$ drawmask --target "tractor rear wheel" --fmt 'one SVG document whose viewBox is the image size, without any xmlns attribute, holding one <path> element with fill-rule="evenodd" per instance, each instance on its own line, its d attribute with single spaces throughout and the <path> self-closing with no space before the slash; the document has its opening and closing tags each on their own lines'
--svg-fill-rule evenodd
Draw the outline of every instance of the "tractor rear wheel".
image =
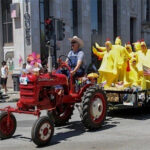
<svg viewBox="0 0 150 150">
<path fill-rule="evenodd" d="M 107 103 L 105 94 L 99 87 L 95 85 L 96 86 L 89 87 L 84 94 L 82 98 L 81 109 L 81 118 L 82 122 L 87 129 L 92 130 L 100 128 L 104 121 L 106 117 L 107 107 Z"/>
<path fill-rule="evenodd" d="M 50 118 L 53 118 L 54 123 L 56 127 L 65 125 L 67 121 L 68 122 L 70 118 L 71 120 L 71 116 L 73 115 L 74 106 L 69 104 L 65 104 L 61 106 L 57 106 L 56 108 L 57 109 L 52 111 L 48 111 L 48 113 L 47 113 Z"/>
<path fill-rule="evenodd" d="M 10 114 L 10 118 L 8 118 L 8 113 L 7 112 L 3 112 L 1 113 L 0 114 L 0 139 L 5 139 L 13 137 L 12 136 L 15 132 L 16 131 L 16 127 L 17 125 L 15 116 L 12 114 Z"/>
<path fill-rule="evenodd" d="M 36 120 L 32 128 L 31 136 L 34 143 L 38 146 L 44 146 L 48 144 L 51 140 L 52 137 L 54 133 L 54 127 L 53 123 L 47 116 L 43 116 Z"/>
</svg>

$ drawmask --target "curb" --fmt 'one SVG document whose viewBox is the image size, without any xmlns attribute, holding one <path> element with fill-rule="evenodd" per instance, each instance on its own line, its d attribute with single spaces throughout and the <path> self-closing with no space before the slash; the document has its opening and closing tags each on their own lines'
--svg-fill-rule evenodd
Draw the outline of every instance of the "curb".
<svg viewBox="0 0 150 150">
<path fill-rule="evenodd" d="M 18 102 L 19 98 L 15 98 L 10 100 L 4 99 L 0 99 L 0 103 L 14 103 Z"/>
</svg>

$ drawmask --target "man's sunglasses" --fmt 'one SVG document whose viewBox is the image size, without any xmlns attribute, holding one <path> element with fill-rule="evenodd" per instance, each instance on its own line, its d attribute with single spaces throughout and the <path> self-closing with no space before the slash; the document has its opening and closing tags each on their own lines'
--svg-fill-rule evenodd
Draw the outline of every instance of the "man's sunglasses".
<svg viewBox="0 0 150 150">
<path fill-rule="evenodd" d="M 78 42 L 73 41 L 75 42 L 71 42 L 71 44 L 74 44 Z"/>
</svg>

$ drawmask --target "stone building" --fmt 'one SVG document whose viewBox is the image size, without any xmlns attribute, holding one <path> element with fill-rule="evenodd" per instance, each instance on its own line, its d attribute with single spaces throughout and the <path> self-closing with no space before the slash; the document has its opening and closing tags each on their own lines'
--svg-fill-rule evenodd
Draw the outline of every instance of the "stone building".
<svg viewBox="0 0 150 150">
<path fill-rule="evenodd" d="M 8 64 L 14 63 L 12 69 L 14 73 L 18 72 L 21 67 L 21 63 L 25 62 L 27 55 L 34 51 L 42 55 L 47 53 L 47 49 L 45 47 L 44 40 L 45 36 L 44 31 L 44 20 L 49 16 L 53 16 L 56 18 L 62 18 L 65 22 L 65 39 L 62 41 L 57 41 L 57 43 L 60 47 L 60 50 L 57 51 L 57 55 L 63 54 L 67 54 L 70 48 L 70 44 L 68 38 L 74 36 L 72 35 L 77 35 L 84 40 L 85 45 L 84 47 L 84 51 L 86 55 L 87 64 L 91 63 L 91 45 L 96 41 L 101 44 L 103 44 L 107 37 L 114 41 L 115 37 L 119 35 L 123 39 L 123 44 L 129 41 L 133 42 L 138 40 L 144 38 L 148 45 L 150 46 L 150 0 L 0 0 L 0 60 L 4 59 L 10 63 Z"/>
</svg>

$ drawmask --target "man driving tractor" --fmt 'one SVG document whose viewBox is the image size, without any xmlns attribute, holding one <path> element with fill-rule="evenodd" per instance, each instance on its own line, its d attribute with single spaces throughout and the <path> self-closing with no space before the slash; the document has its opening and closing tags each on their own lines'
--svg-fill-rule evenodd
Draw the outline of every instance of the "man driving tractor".
<svg viewBox="0 0 150 150">
<path fill-rule="evenodd" d="M 73 36 L 73 38 L 69 38 L 69 40 L 71 43 L 71 50 L 68 54 L 68 59 L 66 61 L 71 68 L 72 72 L 71 70 L 71 74 L 75 77 L 81 77 L 83 76 L 85 71 L 84 64 L 84 53 L 81 48 L 83 48 L 84 44 L 82 40 L 76 36 Z"/>
</svg>

